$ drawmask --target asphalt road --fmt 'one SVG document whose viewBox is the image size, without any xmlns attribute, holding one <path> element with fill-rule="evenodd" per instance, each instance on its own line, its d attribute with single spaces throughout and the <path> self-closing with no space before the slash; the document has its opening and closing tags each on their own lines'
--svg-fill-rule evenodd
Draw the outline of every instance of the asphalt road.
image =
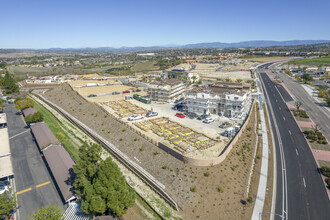
<svg viewBox="0 0 330 220">
<path fill-rule="evenodd" d="M 46 205 L 51 204 L 56 205 L 63 209 L 63 204 L 47 169 L 42 159 L 39 151 L 34 141 L 29 128 L 26 128 L 21 115 L 16 115 L 17 109 L 12 105 L 10 105 L 5 107 L 4 111 L 7 115 L 8 128 L 14 173 L 17 196 L 19 203 L 18 215 L 20 219 L 24 220 L 35 211 Z M 29 190 L 25 192 L 24 190 Z"/>
<path fill-rule="evenodd" d="M 285 219 L 314 220 L 322 220 L 329 219 L 330 215 L 330 204 L 321 178 L 313 156 L 305 139 L 282 97 L 288 96 L 285 90 L 279 90 L 264 72 L 260 74 L 263 84 L 263 91 L 267 93 L 266 97 L 273 131 L 276 149 L 277 183 L 275 212 L 280 215 L 285 216 Z M 276 215 L 275 219 L 283 219 Z"/>
<path fill-rule="evenodd" d="M 306 110 L 307 113 L 313 121 L 315 123 L 319 125 L 321 129 L 322 132 L 329 142 L 330 140 L 330 115 L 328 111 L 323 106 L 316 102 L 314 98 L 311 97 L 301 85 L 302 83 L 293 79 L 285 74 L 283 73 L 279 73 L 278 76 L 285 82 L 283 82 L 290 92 L 295 98 L 297 101 L 301 101 L 303 103 L 302 108 Z"/>
</svg>

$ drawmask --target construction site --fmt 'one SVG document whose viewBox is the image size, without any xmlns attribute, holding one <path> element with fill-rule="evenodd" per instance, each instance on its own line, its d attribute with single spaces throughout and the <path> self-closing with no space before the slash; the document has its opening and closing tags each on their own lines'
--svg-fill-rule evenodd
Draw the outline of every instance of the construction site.
<svg viewBox="0 0 330 220">
<path fill-rule="evenodd" d="M 172 121 L 165 117 L 156 118 L 135 123 L 133 124 L 144 131 L 150 131 L 166 141 L 170 142 L 174 149 L 178 151 L 184 155 L 192 151 L 199 150 L 205 150 L 212 146 L 216 145 L 216 141 L 210 138 L 203 134 L 194 131 L 187 127 L 183 126 L 178 123 Z"/>
<path fill-rule="evenodd" d="M 112 101 L 99 103 L 100 105 L 101 106 L 106 109 L 112 114 L 116 117 L 120 118 L 120 119 L 128 117 L 135 114 L 144 114 L 148 111 L 128 101 L 120 100 L 118 101 Z"/>
</svg>

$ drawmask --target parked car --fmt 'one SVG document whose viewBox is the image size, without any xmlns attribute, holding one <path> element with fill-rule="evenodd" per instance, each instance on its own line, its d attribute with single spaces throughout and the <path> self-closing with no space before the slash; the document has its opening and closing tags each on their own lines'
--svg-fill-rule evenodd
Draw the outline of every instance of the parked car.
<svg viewBox="0 0 330 220">
<path fill-rule="evenodd" d="M 124 93 L 130 93 L 130 91 L 129 90 L 125 90 L 125 91 L 122 92 Z"/>
<path fill-rule="evenodd" d="M 134 90 L 137 92 L 141 92 L 141 90 L 139 89 Z"/>
<path fill-rule="evenodd" d="M 144 116 L 139 114 L 135 114 L 135 115 L 130 116 L 127 120 L 131 121 L 136 120 L 143 119 L 144 117 Z"/>
<path fill-rule="evenodd" d="M 147 112 L 146 115 L 146 117 L 151 117 L 156 116 L 159 114 L 156 112 Z"/>
<path fill-rule="evenodd" d="M 178 112 L 177 114 L 176 112 L 176 116 L 180 118 L 185 118 L 185 115 L 182 113 Z"/>
<path fill-rule="evenodd" d="M 90 95 L 87 96 L 89 97 L 94 97 L 98 96 L 94 94 L 90 94 Z"/>
<path fill-rule="evenodd" d="M 188 112 L 187 114 L 186 112 L 186 116 L 191 119 L 197 118 L 199 116 L 197 114 L 192 112 Z"/>
<path fill-rule="evenodd" d="M 182 98 L 175 100 L 174 104 L 175 103 L 179 103 L 185 100 L 183 99 L 185 98 Z"/>
<path fill-rule="evenodd" d="M 226 128 L 232 126 L 232 124 L 228 122 L 224 122 L 218 127 L 222 128 Z"/>
<path fill-rule="evenodd" d="M 121 93 L 120 92 L 112 92 L 112 95 L 116 95 Z"/>
<path fill-rule="evenodd" d="M 206 114 L 202 114 L 204 115 L 199 115 L 201 116 L 197 117 L 198 120 L 202 120 L 208 117 L 208 115 Z"/>
<path fill-rule="evenodd" d="M 177 104 L 172 108 L 175 110 L 179 110 L 180 112 L 183 108 L 183 104 L 179 103 L 181 104 Z"/>
<path fill-rule="evenodd" d="M 210 117 L 209 118 L 205 118 L 203 122 L 205 123 L 209 123 L 214 122 L 214 119 Z"/>
</svg>

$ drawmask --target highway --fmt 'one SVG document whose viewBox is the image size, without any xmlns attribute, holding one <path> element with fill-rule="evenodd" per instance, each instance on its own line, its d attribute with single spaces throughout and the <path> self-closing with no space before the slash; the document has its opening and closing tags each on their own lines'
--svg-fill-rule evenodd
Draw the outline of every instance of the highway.
<svg viewBox="0 0 330 220">
<path fill-rule="evenodd" d="M 303 103 L 302 108 L 306 110 L 307 113 L 313 121 L 315 123 L 319 125 L 321 129 L 322 132 L 329 142 L 330 140 L 330 115 L 328 111 L 323 106 L 316 102 L 314 98 L 309 95 L 306 91 L 301 85 L 302 83 L 293 79 L 287 75 L 283 73 L 279 73 L 278 75 L 290 92 L 295 98 L 297 101 L 301 101 Z"/>
<path fill-rule="evenodd" d="M 329 219 L 330 215 L 330 204 L 321 178 L 316 165 L 315 161 L 307 143 L 285 102 L 289 100 L 289 94 L 283 89 L 269 79 L 268 75 L 261 71 L 260 78 L 267 103 L 269 116 L 271 121 L 276 150 L 276 170 L 277 174 L 276 189 L 276 198 L 275 211 L 276 215 L 275 219 L 282 219 L 321 220 Z"/>
</svg>

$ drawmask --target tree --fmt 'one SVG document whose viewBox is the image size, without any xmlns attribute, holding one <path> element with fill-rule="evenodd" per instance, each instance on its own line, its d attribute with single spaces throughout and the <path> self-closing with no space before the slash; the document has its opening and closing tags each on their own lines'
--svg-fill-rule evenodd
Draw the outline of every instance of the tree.
<svg viewBox="0 0 330 220">
<path fill-rule="evenodd" d="M 302 75 L 302 78 L 305 83 L 309 81 L 314 81 L 313 77 L 306 73 Z"/>
<path fill-rule="evenodd" d="M 30 220 L 62 220 L 64 219 L 62 214 L 60 208 L 54 205 L 50 205 L 43 207 L 36 212 L 36 214 L 34 211 L 32 215 L 27 218 Z"/>
<path fill-rule="evenodd" d="M 1 83 L 2 89 L 3 89 L 7 92 L 5 93 L 8 94 L 14 93 L 19 91 L 19 87 L 16 82 L 14 78 L 7 72 Z"/>
<path fill-rule="evenodd" d="M 303 103 L 299 101 L 297 101 L 295 102 L 296 110 L 298 113 L 300 111 L 300 107 L 301 107 Z"/>
<path fill-rule="evenodd" d="M 238 83 L 241 83 L 242 81 L 242 79 L 236 79 L 237 84 Z"/>
<path fill-rule="evenodd" d="M 320 126 L 317 124 L 313 125 L 312 124 L 312 128 L 314 132 L 314 136 L 317 136 L 317 134 L 320 130 Z"/>
<path fill-rule="evenodd" d="M 101 160 L 102 149 L 100 145 L 83 143 L 79 150 L 79 158 L 76 164 L 73 168 L 76 175 L 76 178 L 74 183 L 75 191 L 82 199 L 82 211 L 93 216 L 106 213 L 110 209 L 115 215 L 120 216 L 124 214 L 128 207 L 134 206 L 135 200 L 135 193 L 127 184 L 117 165 L 109 157 L 105 160 Z"/>
<path fill-rule="evenodd" d="M 32 123 L 39 122 L 43 121 L 43 117 L 42 113 L 38 112 L 35 113 L 30 115 L 29 115 L 26 117 L 25 118 L 26 123 Z"/>
<path fill-rule="evenodd" d="M 326 98 L 327 96 L 324 91 L 320 90 L 318 94 L 318 97 L 322 98 Z"/>
<path fill-rule="evenodd" d="M 125 179 L 117 165 L 112 161 L 109 156 L 107 159 L 101 162 L 98 173 L 98 177 L 95 182 L 94 186 L 96 194 L 100 195 L 105 202 L 106 200 L 106 208 L 108 208 L 117 216 L 121 216 L 126 213 L 126 210 L 130 207 L 134 205 L 135 201 L 135 193 L 132 188 L 128 186 Z"/>
<path fill-rule="evenodd" d="M 15 102 L 15 106 L 18 110 L 22 110 L 26 108 L 32 108 L 34 106 L 34 102 L 33 100 L 29 98 L 24 98 L 26 99 L 17 99 Z"/>
<path fill-rule="evenodd" d="M 286 69 L 284 71 L 287 75 L 291 75 L 291 71 Z"/>
<path fill-rule="evenodd" d="M 17 203 L 15 196 L 13 196 L 12 191 L 12 189 L 8 189 L 10 190 L 6 191 L 0 195 L 0 217 L 3 218 L 8 219 L 10 216 L 14 207 L 16 207 L 16 203 Z"/>
</svg>

